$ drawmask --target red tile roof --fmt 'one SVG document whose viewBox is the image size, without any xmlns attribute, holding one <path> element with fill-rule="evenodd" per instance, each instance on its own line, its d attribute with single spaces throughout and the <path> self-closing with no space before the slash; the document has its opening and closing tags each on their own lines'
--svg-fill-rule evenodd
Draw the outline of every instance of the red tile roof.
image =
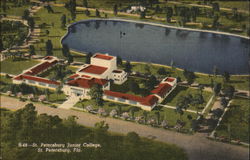
<svg viewBox="0 0 250 160">
<path fill-rule="evenodd" d="M 176 78 L 169 77 L 164 80 L 168 82 L 173 82 L 175 79 Z"/>
<path fill-rule="evenodd" d="M 105 60 L 109 60 L 114 59 L 112 58 L 114 57 L 103 54 L 100 54 L 98 53 L 93 57 L 95 58 L 104 59 Z"/>
<path fill-rule="evenodd" d="M 24 79 L 31 80 L 39 82 L 41 82 L 49 84 L 60 85 L 60 83 L 56 81 L 54 81 L 47 79 L 33 76 L 25 75 L 20 75 L 14 78 L 16 80 L 20 80 Z"/>
<path fill-rule="evenodd" d="M 59 61 L 55 60 L 54 61 L 50 63 L 51 62 L 45 62 L 38 65 L 30 69 L 31 70 L 27 72 L 24 74 L 35 75 L 36 75 L 46 69 L 52 66 L 58 62 Z"/>
<path fill-rule="evenodd" d="M 91 65 L 87 66 L 88 67 L 82 69 L 82 70 L 79 71 L 82 72 L 91 73 L 94 74 L 100 74 L 104 73 L 107 69 L 106 67 L 102 67 L 94 65 Z"/>
<path fill-rule="evenodd" d="M 159 99 L 154 95 L 151 95 L 144 97 L 144 101 L 141 102 L 141 104 L 149 106 L 152 106 L 157 103 Z"/>
<path fill-rule="evenodd" d="M 109 82 L 107 81 L 109 80 L 101 79 L 94 78 L 90 79 L 78 78 L 77 79 L 69 81 L 66 83 L 69 85 L 75 86 L 83 88 L 91 88 L 94 84 L 98 84 L 103 86 L 104 85 Z"/>
<path fill-rule="evenodd" d="M 54 58 L 50 56 L 49 56 L 47 56 L 43 59 L 46 60 L 50 60 Z"/>
<path fill-rule="evenodd" d="M 156 94 L 162 97 L 164 97 L 164 96 L 167 92 L 171 90 L 172 86 L 170 84 L 164 83 L 159 84 L 154 90 L 153 90 L 150 92 Z"/>
<path fill-rule="evenodd" d="M 156 102 L 157 104 L 158 98 L 156 96 L 152 95 L 151 95 L 144 97 L 137 96 L 129 94 L 122 93 L 118 92 L 108 91 L 110 90 L 105 90 L 104 93 L 106 95 L 115 97 L 124 99 L 129 100 L 135 101 L 141 103 L 143 105 L 151 106 L 155 104 Z"/>
<path fill-rule="evenodd" d="M 78 77 L 80 75 L 77 74 L 73 74 L 75 75 L 72 75 L 68 78 L 73 78 L 71 79 Z"/>
<path fill-rule="evenodd" d="M 109 96 L 111 96 L 125 99 L 135 101 L 140 102 L 144 100 L 143 97 L 133 95 L 119 92 L 115 92 L 107 90 L 105 90 L 104 93 L 105 94 Z"/>
</svg>

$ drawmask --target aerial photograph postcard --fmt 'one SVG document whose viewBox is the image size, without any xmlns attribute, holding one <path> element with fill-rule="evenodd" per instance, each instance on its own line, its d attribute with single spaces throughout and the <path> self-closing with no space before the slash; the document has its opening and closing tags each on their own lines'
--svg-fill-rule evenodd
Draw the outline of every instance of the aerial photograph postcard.
<svg viewBox="0 0 250 160">
<path fill-rule="evenodd" d="M 0 0 L 0 160 L 249 160 L 250 95 L 250 0 L 244 0 Z"/>
</svg>

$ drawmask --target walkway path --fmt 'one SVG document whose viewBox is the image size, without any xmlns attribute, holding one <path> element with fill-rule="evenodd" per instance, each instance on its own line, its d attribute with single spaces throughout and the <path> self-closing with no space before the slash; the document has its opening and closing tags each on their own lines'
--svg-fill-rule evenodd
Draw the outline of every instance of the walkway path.
<svg viewBox="0 0 250 160">
<path fill-rule="evenodd" d="M 161 104 L 157 104 L 160 106 L 171 109 L 176 109 L 176 107 L 174 106 L 165 105 Z M 198 111 L 192 110 L 186 109 L 188 110 L 184 110 L 184 111 L 194 113 L 198 113 L 196 112 Z M 202 112 L 198 112 L 199 114 Z"/>
<path fill-rule="evenodd" d="M 64 103 L 59 106 L 59 108 L 66 109 L 70 109 L 79 101 L 79 97 L 75 96 L 70 96 Z"/>
<path fill-rule="evenodd" d="M 78 117 L 77 122 L 83 125 L 93 127 L 95 123 L 104 120 L 110 125 L 109 131 L 126 134 L 127 133 L 133 131 L 137 132 L 140 136 L 147 137 L 155 137 L 155 139 L 164 142 L 175 144 L 185 149 L 189 157 L 189 160 L 248 160 L 248 148 L 243 147 L 209 140 L 202 135 L 198 134 L 192 135 L 187 135 L 171 131 L 149 127 L 150 126 L 140 125 L 131 122 L 109 118 L 103 118 L 98 116 L 83 112 L 58 108 L 57 109 L 48 107 L 44 105 L 39 104 L 35 104 L 37 110 L 39 114 L 44 113 L 51 115 L 58 115 L 62 118 L 65 118 L 71 115 L 74 115 Z M 4 96 L 1 96 L 1 102 L 0 106 L 15 110 L 24 106 L 28 102 L 20 102 L 19 100 Z"/>
</svg>

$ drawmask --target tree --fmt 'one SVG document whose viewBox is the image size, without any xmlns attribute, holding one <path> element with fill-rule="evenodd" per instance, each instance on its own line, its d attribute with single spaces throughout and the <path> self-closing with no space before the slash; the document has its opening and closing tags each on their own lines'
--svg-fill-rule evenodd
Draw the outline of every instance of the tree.
<svg viewBox="0 0 250 160">
<path fill-rule="evenodd" d="M 26 9 L 23 11 L 23 15 L 22 18 L 26 20 L 28 20 L 30 13 L 28 9 Z"/>
<path fill-rule="evenodd" d="M 103 103 L 103 93 L 102 86 L 97 84 L 94 84 L 91 88 L 89 92 L 87 93 L 91 98 L 91 99 L 95 101 L 96 105 L 101 106 Z"/>
<path fill-rule="evenodd" d="M 126 72 L 130 73 L 132 69 L 132 67 L 129 61 L 126 61 L 125 66 L 125 70 L 124 68 L 125 72 Z"/>
<path fill-rule="evenodd" d="M 46 43 L 46 51 L 47 55 L 46 53 L 47 57 L 49 55 L 53 55 L 52 49 L 53 51 L 53 45 L 51 40 L 47 40 Z"/>
<path fill-rule="evenodd" d="M 195 78 L 195 76 L 194 72 L 189 71 L 185 69 L 184 70 L 183 74 L 186 79 L 188 83 L 188 84 L 192 84 Z"/>
<path fill-rule="evenodd" d="M 131 117 L 133 120 L 135 115 L 134 114 L 137 108 L 136 107 L 132 107 L 129 109 L 131 116 Z"/>
<path fill-rule="evenodd" d="M 103 121 L 95 123 L 95 129 L 100 131 L 107 132 L 109 128 L 109 126 L 106 122 L 105 124 L 105 121 Z"/>
<path fill-rule="evenodd" d="M 145 85 L 146 89 L 151 90 L 158 84 L 158 82 L 155 76 L 151 75 L 149 79 L 146 81 Z"/>
<path fill-rule="evenodd" d="M 35 49 L 34 45 L 30 45 L 29 48 L 29 53 L 30 57 L 33 55 L 35 55 Z"/>
<path fill-rule="evenodd" d="M 33 31 L 33 30 L 35 26 L 35 22 L 33 17 L 30 17 L 27 19 L 28 23 L 28 24 L 32 31 Z"/>
<path fill-rule="evenodd" d="M 138 93 L 138 92 L 140 88 L 138 84 L 134 81 L 129 81 L 129 88 L 132 92 L 137 93 Z"/>
<path fill-rule="evenodd" d="M 83 7 L 88 8 L 88 1 L 87 0 L 83 0 L 82 5 L 83 3 Z"/>
<path fill-rule="evenodd" d="M 96 17 L 100 17 L 100 13 L 98 9 L 96 9 L 96 13 L 95 11 Z"/>
<path fill-rule="evenodd" d="M 220 103 L 224 108 L 227 107 L 228 102 L 225 97 L 221 97 L 220 99 Z"/>
<path fill-rule="evenodd" d="M 62 51 L 64 57 L 69 57 L 70 56 L 70 52 L 69 48 L 67 44 L 63 44 Z"/>
<path fill-rule="evenodd" d="M 216 14 L 213 16 L 213 22 L 212 26 L 213 28 L 217 28 L 219 24 L 219 22 L 218 22 L 220 17 L 218 16 L 220 15 Z"/>
<path fill-rule="evenodd" d="M 214 84 L 213 90 L 215 95 L 218 95 L 220 92 L 221 88 L 221 84 L 216 82 Z"/>
<path fill-rule="evenodd" d="M 143 115 L 144 117 L 145 123 L 147 123 L 148 113 L 147 111 L 143 111 Z"/>
<path fill-rule="evenodd" d="M 222 89 L 222 91 L 225 95 L 227 97 L 230 99 L 232 99 L 234 95 L 235 89 L 232 85 L 224 85 Z"/>
<path fill-rule="evenodd" d="M 63 29 L 66 25 L 66 15 L 64 14 L 62 15 L 60 21 L 61 19 L 61 26 Z"/>
<path fill-rule="evenodd" d="M 119 56 L 117 56 L 117 65 L 122 65 L 122 58 Z"/>
<path fill-rule="evenodd" d="M 220 11 L 220 8 L 219 3 L 212 3 L 212 5 L 213 11 L 218 12 Z"/>
<path fill-rule="evenodd" d="M 85 11 L 85 15 L 88 16 L 90 16 L 91 13 L 90 12 L 87 8 Z"/>
<path fill-rule="evenodd" d="M 140 14 L 140 19 L 144 19 L 146 16 L 146 12 L 145 11 L 141 11 Z"/>
<path fill-rule="evenodd" d="M 215 77 L 216 77 L 218 73 L 218 69 L 217 66 L 214 66 L 213 69 L 213 73 Z"/>
<path fill-rule="evenodd" d="M 224 72 L 223 76 L 225 81 L 225 82 L 229 82 L 230 80 L 230 76 L 229 72 Z"/>
<path fill-rule="evenodd" d="M 54 11 L 50 5 L 48 5 L 44 7 L 46 8 L 48 13 L 54 13 Z"/>
<path fill-rule="evenodd" d="M 49 101 L 50 93 L 49 89 L 45 89 L 44 92 L 46 96 L 47 101 Z"/>
<path fill-rule="evenodd" d="M 161 75 L 166 75 L 167 73 L 165 69 L 165 68 L 162 67 L 158 69 L 157 73 Z"/>
<path fill-rule="evenodd" d="M 139 135 L 135 132 L 129 132 L 125 138 L 124 137 L 124 141 L 125 145 L 134 146 L 134 147 L 139 145 L 140 141 L 140 139 Z"/>
<path fill-rule="evenodd" d="M 155 113 L 157 121 L 157 125 L 161 124 L 160 123 L 160 112 L 158 111 L 156 112 Z"/>
<path fill-rule="evenodd" d="M 113 8 L 114 15 L 117 16 L 118 11 L 118 7 L 116 3 Z"/>
<path fill-rule="evenodd" d="M 167 7 L 166 10 L 166 20 L 169 24 L 171 21 L 171 19 L 173 15 L 173 11 L 172 7 Z"/>
<path fill-rule="evenodd" d="M 92 55 L 93 55 L 90 51 L 86 56 L 86 61 L 85 62 L 86 64 L 90 64 Z"/>
</svg>

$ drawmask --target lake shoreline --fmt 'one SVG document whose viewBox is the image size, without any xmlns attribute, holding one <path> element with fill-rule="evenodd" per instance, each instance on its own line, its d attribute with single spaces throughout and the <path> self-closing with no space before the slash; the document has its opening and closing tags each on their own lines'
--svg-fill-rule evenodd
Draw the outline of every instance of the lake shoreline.
<svg viewBox="0 0 250 160">
<path fill-rule="evenodd" d="M 102 21 L 108 20 L 109 21 L 115 21 L 120 22 L 118 21 L 125 22 L 138 23 L 143 24 L 161 27 L 179 30 L 183 30 L 187 31 L 196 32 L 210 33 L 214 34 L 230 36 L 243 39 L 250 40 L 250 37 L 243 36 L 235 34 L 233 34 L 225 32 L 214 31 L 208 30 L 194 29 L 182 27 L 178 27 L 172 26 L 167 25 L 158 23 L 141 21 L 135 20 L 126 19 L 112 18 L 95 18 L 91 19 L 86 19 L 75 22 L 68 25 L 67 26 L 67 32 L 61 37 L 60 41 L 61 46 L 64 39 L 69 35 L 70 31 L 70 27 L 80 23 L 95 21 L 99 20 Z M 70 48 L 70 51 L 80 55 L 87 55 L 83 52 L 85 51 L 81 51 L 73 49 Z M 163 64 L 155 63 L 149 63 L 157 66 L 162 67 L 171 68 L 171 66 Z M 198 74 L 199 75 L 204 75 L 209 76 L 207 75 L 212 75 L 212 73 L 204 73 L 196 71 L 194 73 Z M 132 59 L 131 63 L 138 64 L 145 64 L 148 62 L 138 61 L 133 61 Z M 242 73 L 244 74 L 231 74 L 234 76 L 249 76 L 250 74 Z M 184 69 L 177 67 L 173 67 L 176 69 L 180 71 L 183 71 Z"/>
<path fill-rule="evenodd" d="M 86 56 L 87 54 L 83 52 L 71 49 L 70 48 L 70 52 L 71 52 L 78 55 Z M 162 67 L 170 69 L 172 67 L 170 66 L 156 63 L 149 63 L 155 66 Z M 134 61 L 130 61 L 131 64 L 144 64 L 144 65 L 148 63 L 146 62 Z M 233 74 L 230 76 L 237 76 L 241 77 L 239 76 L 243 77 L 250 76 L 250 74 Z M 199 75 L 208 76 L 213 74 L 202 73 L 200 72 L 194 72 L 195 74 Z M 185 70 L 177 67 L 174 67 L 175 69 L 180 71 L 184 71 Z M 127 61 L 125 60 L 123 60 L 123 63 Z M 222 75 L 218 75 L 216 76 L 220 76 Z"/>
</svg>

